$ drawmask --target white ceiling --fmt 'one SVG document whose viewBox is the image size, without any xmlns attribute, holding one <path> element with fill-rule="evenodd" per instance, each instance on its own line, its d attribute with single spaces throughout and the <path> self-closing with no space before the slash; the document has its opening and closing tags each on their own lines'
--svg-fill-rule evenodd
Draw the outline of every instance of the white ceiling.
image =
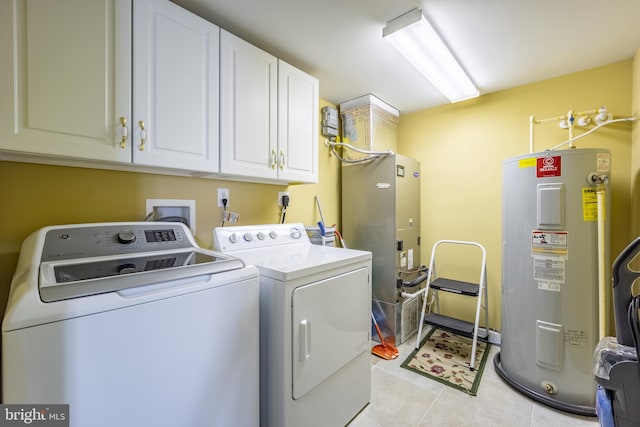
<svg viewBox="0 0 640 427">
<path fill-rule="evenodd" d="M 441 105 L 449 102 L 382 38 L 382 30 L 388 21 L 416 7 L 420 8 L 466 70 L 482 94 L 498 91 L 632 58 L 640 44 L 640 0 L 312 0 L 173 0 L 173 1 L 318 78 L 321 98 L 335 104 L 371 93 L 405 113 Z"/>
</svg>

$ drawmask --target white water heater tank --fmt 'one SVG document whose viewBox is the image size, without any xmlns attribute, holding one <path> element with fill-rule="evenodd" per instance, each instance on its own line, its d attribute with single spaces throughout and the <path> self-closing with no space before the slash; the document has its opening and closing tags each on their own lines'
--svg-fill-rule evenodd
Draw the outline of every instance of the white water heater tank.
<svg viewBox="0 0 640 427">
<path fill-rule="evenodd" d="M 610 152 L 602 149 L 572 149 L 560 151 L 549 151 L 519 156 L 505 160 L 503 166 L 502 326 L 501 333 L 501 350 L 495 360 L 498 373 L 514 388 L 549 406 L 583 415 L 594 415 L 596 387 L 592 371 L 592 357 L 599 340 L 598 265 L 598 190 L 604 189 L 604 245 L 599 245 L 604 253 L 605 277 L 609 280 L 609 244 L 610 196 L 608 179 L 598 187 L 593 177 L 608 178 L 610 171 Z"/>
</svg>

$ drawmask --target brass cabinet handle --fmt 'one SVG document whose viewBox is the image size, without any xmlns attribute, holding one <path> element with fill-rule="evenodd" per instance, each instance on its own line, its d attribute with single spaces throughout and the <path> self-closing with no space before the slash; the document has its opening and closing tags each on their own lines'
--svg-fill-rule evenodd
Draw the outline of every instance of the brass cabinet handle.
<svg viewBox="0 0 640 427">
<path fill-rule="evenodd" d="M 126 120 L 124 116 L 120 116 L 121 130 L 121 135 L 120 148 L 125 149 L 127 145 L 128 134 L 128 130 L 126 126 Z"/>
<path fill-rule="evenodd" d="M 271 151 L 271 169 L 275 169 L 276 167 L 277 160 L 276 157 L 276 152 L 273 148 Z"/>
<path fill-rule="evenodd" d="M 141 131 L 140 132 L 140 142 L 139 147 L 138 147 L 140 151 L 144 151 L 145 148 L 146 134 L 144 123 L 141 119 L 138 123 Z"/>
<path fill-rule="evenodd" d="M 284 153 L 281 149 L 280 152 L 280 166 L 279 166 L 281 170 L 283 170 L 285 165 L 285 158 Z"/>
</svg>

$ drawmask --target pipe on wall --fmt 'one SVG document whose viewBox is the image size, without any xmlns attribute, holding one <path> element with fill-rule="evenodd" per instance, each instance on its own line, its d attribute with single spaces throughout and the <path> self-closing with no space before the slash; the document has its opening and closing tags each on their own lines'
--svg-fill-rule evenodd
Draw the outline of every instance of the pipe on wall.
<svg viewBox="0 0 640 427">
<path fill-rule="evenodd" d="M 597 237 L 598 267 L 598 285 L 599 290 L 598 294 L 599 306 L 599 339 L 604 338 L 607 334 L 607 329 L 606 302 L 606 293 L 605 246 L 605 189 L 601 180 L 596 189 L 597 203 Z M 601 176 L 600 180 L 604 179 Z"/>
</svg>

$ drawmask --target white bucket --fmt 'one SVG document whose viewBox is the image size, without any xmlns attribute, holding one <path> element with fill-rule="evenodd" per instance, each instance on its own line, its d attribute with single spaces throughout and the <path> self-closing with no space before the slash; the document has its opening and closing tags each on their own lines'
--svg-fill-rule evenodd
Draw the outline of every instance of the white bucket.
<svg viewBox="0 0 640 427">
<path fill-rule="evenodd" d="M 306 231 L 309 238 L 312 244 L 321 245 L 322 243 L 322 238 L 319 226 L 306 226 Z M 335 227 L 325 227 L 325 246 L 335 246 Z"/>
</svg>

